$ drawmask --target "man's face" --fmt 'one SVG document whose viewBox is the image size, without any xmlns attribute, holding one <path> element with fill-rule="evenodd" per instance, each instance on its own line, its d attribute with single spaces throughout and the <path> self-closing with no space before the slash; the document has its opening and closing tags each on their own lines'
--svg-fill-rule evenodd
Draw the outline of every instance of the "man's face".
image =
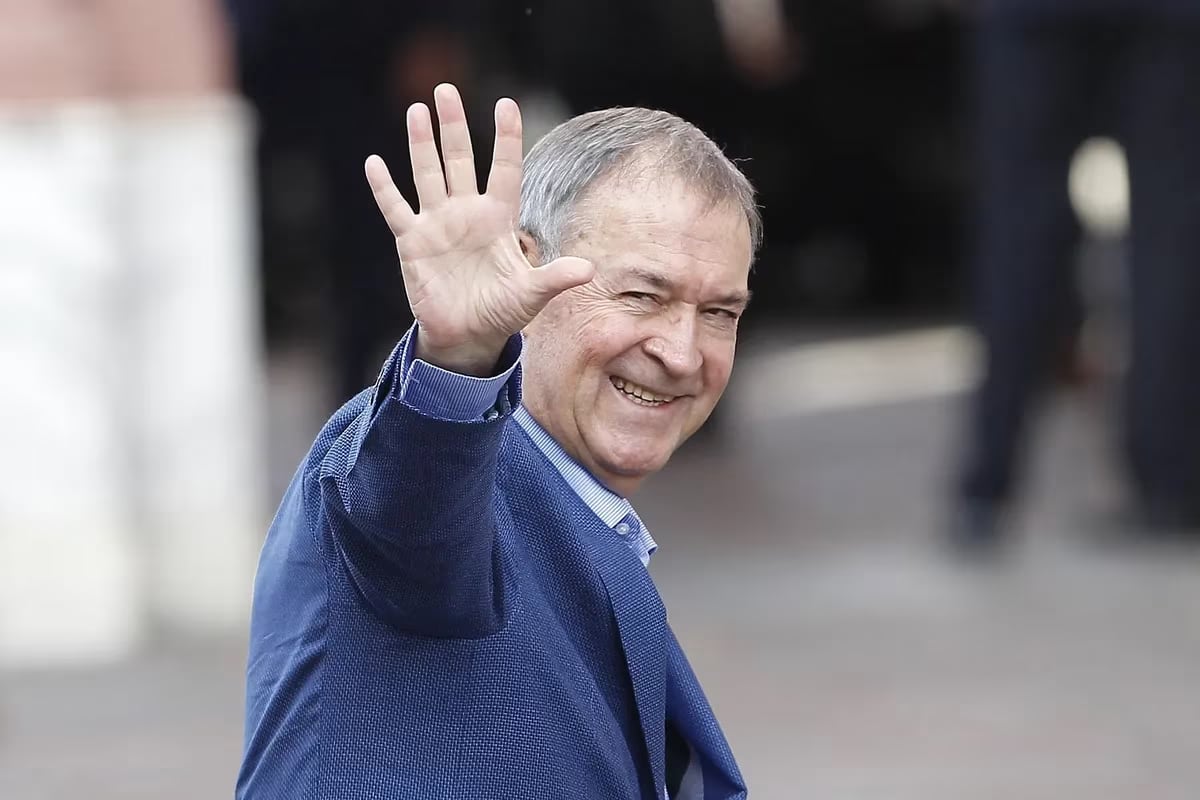
<svg viewBox="0 0 1200 800">
<path fill-rule="evenodd" d="M 627 496 L 649 475 L 662 468 L 676 448 L 704 423 L 725 389 L 733 366 L 738 320 L 748 300 L 747 280 L 752 257 L 749 225 L 742 210 L 731 204 L 709 208 L 703 198 L 680 182 L 611 182 L 602 185 L 576 209 L 586 225 L 563 248 L 563 253 L 589 259 L 597 267 L 593 281 L 557 296 L 527 329 L 524 401 L 531 414 L 571 456 L 614 491 Z"/>
</svg>

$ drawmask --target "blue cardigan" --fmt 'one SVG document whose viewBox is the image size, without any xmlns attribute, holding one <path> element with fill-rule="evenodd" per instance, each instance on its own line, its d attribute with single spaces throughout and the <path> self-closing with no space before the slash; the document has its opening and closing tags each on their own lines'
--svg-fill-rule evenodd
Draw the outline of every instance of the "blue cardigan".
<svg viewBox="0 0 1200 800">
<path fill-rule="evenodd" d="M 283 499 L 262 552 L 255 589 L 247 683 L 246 745 L 236 795 L 244 800 L 387 799 L 453 800 L 664 798 L 668 724 L 686 741 L 702 770 L 703 800 L 745 797 L 744 783 L 708 703 L 669 626 L 664 606 L 646 570 L 629 547 L 578 498 L 519 426 L 509 419 L 519 399 L 519 375 L 503 392 L 493 420 L 465 423 L 434 419 L 406 405 L 394 394 L 398 356 L 394 354 L 375 388 L 354 398 L 327 423 Z"/>
</svg>

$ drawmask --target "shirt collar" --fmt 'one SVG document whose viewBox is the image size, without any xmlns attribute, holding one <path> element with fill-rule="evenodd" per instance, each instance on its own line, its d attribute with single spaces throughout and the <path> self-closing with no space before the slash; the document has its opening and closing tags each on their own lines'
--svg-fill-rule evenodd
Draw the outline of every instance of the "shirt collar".
<svg viewBox="0 0 1200 800">
<path fill-rule="evenodd" d="M 581 465 L 565 452 L 561 446 L 529 413 L 523 405 L 514 410 L 514 418 L 584 503 L 609 527 L 614 527 L 629 514 L 637 516 L 630 502 L 607 488 Z M 647 559 L 657 548 L 644 523 L 638 518 L 646 545 Z"/>
</svg>

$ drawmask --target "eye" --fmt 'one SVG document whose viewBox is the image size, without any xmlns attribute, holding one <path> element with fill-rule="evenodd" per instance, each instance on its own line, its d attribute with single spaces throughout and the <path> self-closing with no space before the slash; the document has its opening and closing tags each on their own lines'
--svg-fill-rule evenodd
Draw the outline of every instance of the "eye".
<svg viewBox="0 0 1200 800">
<path fill-rule="evenodd" d="M 622 297 L 639 302 L 657 302 L 657 297 L 651 293 L 632 291 L 622 292 Z"/>
<path fill-rule="evenodd" d="M 740 314 L 730 309 L 722 308 L 710 308 L 705 311 L 706 314 L 717 319 L 736 320 L 740 318 Z"/>
</svg>

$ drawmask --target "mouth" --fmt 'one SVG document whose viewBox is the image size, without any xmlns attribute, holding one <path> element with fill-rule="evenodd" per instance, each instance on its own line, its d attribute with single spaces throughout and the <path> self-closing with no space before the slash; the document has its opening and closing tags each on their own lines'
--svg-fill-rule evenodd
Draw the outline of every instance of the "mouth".
<svg viewBox="0 0 1200 800">
<path fill-rule="evenodd" d="M 614 388 L 628 400 L 640 406 L 653 408 L 667 406 L 680 397 L 661 394 L 653 391 L 648 388 L 616 376 L 611 376 L 610 381 Z"/>
</svg>

